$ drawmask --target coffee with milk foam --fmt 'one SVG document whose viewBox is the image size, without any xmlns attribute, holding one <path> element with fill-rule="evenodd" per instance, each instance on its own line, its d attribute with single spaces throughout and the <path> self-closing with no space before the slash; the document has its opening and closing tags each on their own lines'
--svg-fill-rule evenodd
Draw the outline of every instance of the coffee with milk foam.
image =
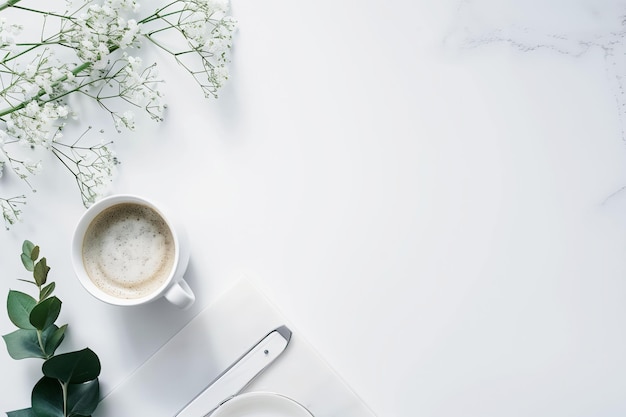
<svg viewBox="0 0 626 417">
<path fill-rule="evenodd" d="M 127 299 L 140 298 L 153 294 L 166 282 L 174 266 L 175 254 L 175 242 L 170 228 L 161 216 L 153 209 L 144 205 L 132 203 L 121 203 L 106 209 L 95 217 L 88 227 L 84 237 L 82 252 L 84 266 L 92 282 L 103 291 L 115 297 Z"/>
</svg>

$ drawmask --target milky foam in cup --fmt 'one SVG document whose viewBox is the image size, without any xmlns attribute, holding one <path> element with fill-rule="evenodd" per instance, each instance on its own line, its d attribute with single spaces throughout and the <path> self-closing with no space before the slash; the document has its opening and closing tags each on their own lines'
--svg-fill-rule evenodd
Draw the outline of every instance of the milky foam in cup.
<svg viewBox="0 0 626 417">
<path fill-rule="evenodd" d="M 170 217 L 164 215 L 162 210 L 157 205 L 137 196 L 117 195 L 101 200 L 87 210 L 77 225 L 72 246 L 74 267 L 80 281 L 91 294 L 105 302 L 118 305 L 136 305 L 151 301 L 162 296 L 181 308 L 185 308 L 191 305 L 195 298 L 183 277 L 189 258 L 188 244 L 180 226 L 174 227 Z"/>
</svg>

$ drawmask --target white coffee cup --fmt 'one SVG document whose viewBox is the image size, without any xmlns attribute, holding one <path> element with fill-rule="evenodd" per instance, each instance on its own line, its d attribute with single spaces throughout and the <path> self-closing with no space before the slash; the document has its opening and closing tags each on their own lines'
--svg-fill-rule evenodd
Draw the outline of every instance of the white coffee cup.
<svg viewBox="0 0 626 417">
<path fill-rule="evenodd" d="M 144 304 L 163 297 L 179 308 L 188 308 L 195 300 L 195 295 L 183 277 L 187 267 L 190 255 L 189 244 L 184 227 L 175 221 L 175 217 L 161 206 L 136 195 L 113 195 L 100 200 L 86 210 L 78 222 L 74 232 L 72 243 L 72 259 L 75 271 L 80 282 L 87 291 L 96 298 L 113 305 L 128 306 Z"/>
</svg>

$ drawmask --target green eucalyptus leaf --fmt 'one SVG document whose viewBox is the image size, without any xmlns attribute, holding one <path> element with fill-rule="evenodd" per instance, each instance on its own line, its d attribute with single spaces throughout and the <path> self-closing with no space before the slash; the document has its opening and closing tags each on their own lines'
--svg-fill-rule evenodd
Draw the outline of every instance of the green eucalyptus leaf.
<svg viewBox="0 0 626 417">
<path fill-rule="evenodd" d="M 31 253 L 35 246 L 33 243 L 28 240 L 24 240 L 23 244 L 22 245 L 22 253 L 28 255 L 30 258 Z"/>
<path fill-rule="evenodd" d="M 39 297 L 40 301 L 45 299 L 51 295 L 55 288 L 55 282 L 51 282 L 40 290 L 40 293 Z"/>
<path fill-rule="evenodd" d="M 33 262 L 36 261 L 39 256 L 40 252 L 40 248 L 39 246 L 35 246 L 32 250 L 31 255 L 30 253 L 30 258 Z"/>
<path fill-rule="evenodd" d="M 51 378 L 55 378 L 63 382 L 75 384 L 90 381 L 95 379 L 100 375 L 101 365 L 98 357 L 89 347 L 82 350 L 68 353 L 55 356 L 49 359 L 44 363 L 42 368 L 44 375 Z"/>
<path fill-rule="evenodd" d="M 7 417 L 37 417 L 32 408 L 18 410 L 7 412 Z"/>
<path fill-rule="evenodd" d="M 31 397 L 32 407 L 37 417 L 65 417 L 64 408 L 64 401 L 62 385 L 58 380 L 52 378 L 42 377 L 37 383 L 33 389 Z"/>
<path fill-rule="evenodd" d="M 48 357 L 51 357 L 64 339 L 66 328 L 67 330 L 67 324 L 60 327 L 53 325 L 44 331 L 44 344 L 45 352 Z"/>
<path fill-rule="evenodd" d="M 55 322 L 60 313 L 62 303 L 55 295 L 42 301 L 33 307 L 29 317 L 30 322 L 36 329 L 45 330 Z"/>
<path fill-rule="evenodd" d="M 45 257 L 37 262 L 34 266 L 33 275 L 38 286 L 44 285 L 46 283 L 48 272 L 49 274 L 50 267 L 47 266 L 47 261 Z"/>
<path fill-rule="evenodd" d="M 95 410 L 99 401 L 99 383 L 98 379 L 94 379 L 94 380 L 79 384 L 68 384 L 68 394 L 67 403 L 68 415 L 90 416 Z"/>
<path fill-rule="evenodd" d="M 37 335 L 37 330 L 18 329 L 18 330 L 3 336 L 9 355 L 16 360 L 28 358 L 46 358 L 40 347 Z"/>
<path fill-rule="evenodd" d="M 15 290 L 10 290 L 7 299 L 7 309 L 10 320 L 20 329 L 34 329 L 35 327 L 31 324 L 29 319 L 32 309 L 38 303 L 35 299 L 29 295 Z"/>
<path fill-rule="evenodd" d="M 34 263 L 32 259 L 31 259 L 29 255 L 23 253 L 22 255 L 21 253 L 21 259 L 25 269 L 31 272 L 34 270 Z"/>
</svg>

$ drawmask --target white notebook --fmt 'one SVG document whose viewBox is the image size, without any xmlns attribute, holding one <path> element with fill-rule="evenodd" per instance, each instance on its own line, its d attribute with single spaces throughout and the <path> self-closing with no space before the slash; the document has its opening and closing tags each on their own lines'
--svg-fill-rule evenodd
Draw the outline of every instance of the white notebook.
<svg viewBox="0 0 626 417">
<path fill-rule="evenodd" d="M 293 327 L 259 291 L 243 278 L 214 303 L 206 308 L 138 369 L 101 401 L 93 417 L 127 417 L 148 415 L 152 417 L 173 417 L 226 368 L 269 332 L 281 325 L 287 325 L 293 333 L 290 343 L 283 354 L 246 388 L 245 392 L 274 392 L 289 397 L 303 405 L 316 417 L 376 417 L 363 402 L 299 334 Z"/>
</svg>

